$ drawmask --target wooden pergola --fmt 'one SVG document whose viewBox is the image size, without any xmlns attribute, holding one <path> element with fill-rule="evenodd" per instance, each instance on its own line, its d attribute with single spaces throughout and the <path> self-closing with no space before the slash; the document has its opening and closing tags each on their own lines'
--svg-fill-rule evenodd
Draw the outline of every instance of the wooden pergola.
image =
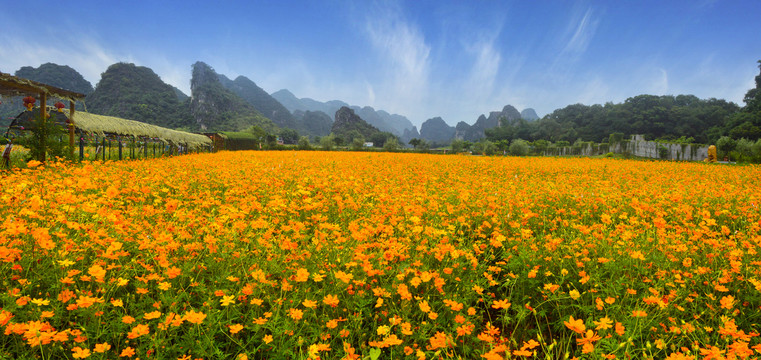
<svg viewBox="0 0 761 360">
<path fill-rule="evenodd" d="M 40 102 L 40 106 L 43 116 L 43 121 L 46 117 L 47 113 L 47 101 L 48 97 L 53 97 L 69 101 L 69 119 L 73 119 L 75 112 L 75 101 L 81 101 L 85 98 L 84 94 L 79 93 L 59 88 L 49 85 L 26 79 L 21 78 L 0 72 L 0 95 L 13 97 L 14 96 L 30 96 L 37 97 Z M 68 127 L 70 151 L 72 156 L 75 142 L 74 124 L 70 123 Z M 45 153 L 43 152 L 39 161 L 45 161 Z"/>
</svg>

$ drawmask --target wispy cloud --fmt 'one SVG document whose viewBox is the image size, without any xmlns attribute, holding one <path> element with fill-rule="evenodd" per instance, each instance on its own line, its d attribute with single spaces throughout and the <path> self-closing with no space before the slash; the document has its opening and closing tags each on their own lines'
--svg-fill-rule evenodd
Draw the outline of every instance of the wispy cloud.
<svg viewBox="0 0 761 360">
<path fill-rule="evenodd" d="M 599 22 L 600 21 L 594 18 L 594 13 L 592 8 L 588 8 L 580 20 L 576 20 L 577 24 L 563 51 L 565 53 L 572 53 L 576 54 L 583 53 L 587 48 L 596 31 Z"/>
<path fill-rule="evenodd" d="M 377 99 L 386 102 L 392 111 L 400 111 L 404 109 L 412 109 L 415 104 L 419 104 L 427 92 L 430 70 L 430 56 L 431 46 L 427 43 L 421 30 L 413 23 L 405 19 L 400 10 L 391 6 L 382 9 L 366 20 L 365 29 L 371 44 L 383 63 L 388 64 L 382 68 L 381 83 L 373 87 L 377 89 L 374 93 Z"/>
<path fill-rule="evenodd" d="M 488 37 L 483 37 L 465 46 L 466 52 L 472 55 L 474 60 L 468 76 L 464 81 L 464 89 L 468 97 L 474 98 L 474 100 L 489 98 L 493 93 L 502 60 L 501 54 L 495 43 L 498 33 L 494 33 Z"/>
<path fill-rule="evenodd" d="M 655 80 L 653 84 L 653 93 L 660 95 L 664 95 L 668 94 L 669 88 L 669 80 L 668 73 L 665 69 L 659 68 L 658 71 L 658 75 L 656 75 Z"/>
<path fill-rule="evenodd" d="M 99 80 L 101 73 L 105 71 L 108 66 L 120 60 L 129 61 L 128 57 L 118 56 L 94 40 L 80 34 L 74 39 L 69 39 L 58 37 L 37 37 L 30 39 L 6 35 L 0 35 L 0 56 L 3 60 L 3 70 L 12 73 L 24 66 L 37 66 L 49 62 L 70 66 L 82 74 L 85 79 L 91 82 L 94 87 Z M 65 47 L 59 44 L 66 43 Z"/>
<path fill-rule="evenodd" d="M 560 49 L 557 54 L 551 67 L 553 71 L 564 72 L 581 58 L 585 53 L 589 47 L 595 35 L 600 22 L 598 16 L 592 8 L 589 7 L 584 10 L 577 10 L 572 12 L 566 28 L 559 38 Z"/>
</svg>

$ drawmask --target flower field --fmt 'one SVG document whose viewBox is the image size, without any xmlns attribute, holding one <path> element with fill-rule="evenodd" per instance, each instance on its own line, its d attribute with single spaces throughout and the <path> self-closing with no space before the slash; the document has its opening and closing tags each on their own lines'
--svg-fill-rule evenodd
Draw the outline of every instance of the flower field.
<svg viewBox="0 0 761 360">
<path fill-rule="evenodd" d="M 522 158 L 338 152 L 222 152 L 160 159 L 49 167 L 0 173 L 0 268 L 3 274 L 0 298 L 0 358 L 45 359 L 512 359 L 518 358 L 641 359 L 749 359 L 761 357 L 761 210 L 761 168 L 583 158 Z"/>
</svg>

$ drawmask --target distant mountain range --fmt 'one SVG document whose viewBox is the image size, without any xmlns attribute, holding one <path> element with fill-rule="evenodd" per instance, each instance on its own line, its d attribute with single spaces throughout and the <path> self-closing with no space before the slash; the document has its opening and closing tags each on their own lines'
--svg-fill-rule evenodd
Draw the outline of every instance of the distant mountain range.
<svg viewBox="0 0 761 360">
<path fill-rule="evenodd" d="M 383 110 L 377 110 L 368 106 L 363 107 L 357 106 L 352 106 L 340 100 L 334 100 L 326 102 L 322 102 L 309 98 L 298 98 L 287 89 L 282 89 L 271 94 L 273 98 L 280 102 L 285 107 L 292 112 L 301 111 L 319 111 L 333 116 L 342 107 L 346 107 L 354 110 L 355 114 L 371 125 L 382 131 L 391 133 L 401 138 L 404 143 L 413 138 L 419 137 L 417 128 L 404 116 L 396 114 L 391 114 Z"/>
<path fill-rule="evenodd" d="M 450 126 L 440 117 L 435 117 L 427 120 L 422 124 L 420 132 L 421 138 L 435 144 L 443 145 L 448 143 L 455 139 L 475 142 L 485 138 L 485 131 L 503 125 L 510 125 L 515 123 L 521 119 L 529 121 L 534 121 L 539 119 L 534 109 L 528 108 L 519 113 L 512 105 L 505 105 L 501 111 L 494 111 L 490 112 L 488 117 L 482 114 L 476 120 L 473 125 L 461 121 L 454 127 Z"/>
<path fill-rule="evenodd" d="M 427 120 L 420 131 L 404 116 L 368 107 L 353 106 L 340 100 L 322 102 L 308 98 L 298 98 L 286 88 L 269 94 L 246 76 L 239 76 L 232 80 L 223 74 L 218 74 L 211 66 L 197 61 L 192 67 L 191 90 L 190 96 L 163 81 L 149 68 L 127 63 L 115 63 L 106 70 L 95 88 L 71 67 L 48 63 L 36 68 L 25 66 L 18 70 L 15 75 L 88 95 L 85 101 L 87 110 L 94 113 L 131 119 L 166 127 L 194 131 L 243 131 L 255 125 L 273 134 L 282 129 L 294 129 L 301 135 L 324 136 L 336 131 L 335 121 L 339 110 L 345 108 L 342 113 L 344 119 L 360 119 L 375 131 L 359 131 L 365 136 L 387 133 L 395 135 L 404 146 L 413 138 L 421 138 L 437 144 L 445 144 L 456 138 L 476 141 L 484 137 L 484 130 L 500 125 L 500 118 L 511 120 L 518 118 L 533 120 L 539 117 L 531 108 L 519 113 L 512 106 L 507 106 L 500 112 L 491 112 L 488 117 L 481 115 L 472 126 L 462 121 L 455 127 L 448 126 L 440 117 Z M 4 99 L 0 112 L 5 120 L 23 111 L 20 99 Z M 354 130 L 358 130 L 358 121 L 342 121 Z M 350 132 L 347 126 L 339 125 L 339 133 Z"/>
</svg>

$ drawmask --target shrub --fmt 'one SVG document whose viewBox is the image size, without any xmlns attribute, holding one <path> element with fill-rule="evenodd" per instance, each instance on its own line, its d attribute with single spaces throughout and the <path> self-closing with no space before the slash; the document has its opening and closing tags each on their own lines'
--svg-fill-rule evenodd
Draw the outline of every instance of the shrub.
<svg viewBox="0 0 761 360">
<path fill-rule="evenodd" d="M 516 156 L 524 156 L 528 154 L 530 149 L 528 142 L 524 140 L 520 139 L 516 139 L 511 142 L 509 149 L 509 154 Z"/>
</svg>

